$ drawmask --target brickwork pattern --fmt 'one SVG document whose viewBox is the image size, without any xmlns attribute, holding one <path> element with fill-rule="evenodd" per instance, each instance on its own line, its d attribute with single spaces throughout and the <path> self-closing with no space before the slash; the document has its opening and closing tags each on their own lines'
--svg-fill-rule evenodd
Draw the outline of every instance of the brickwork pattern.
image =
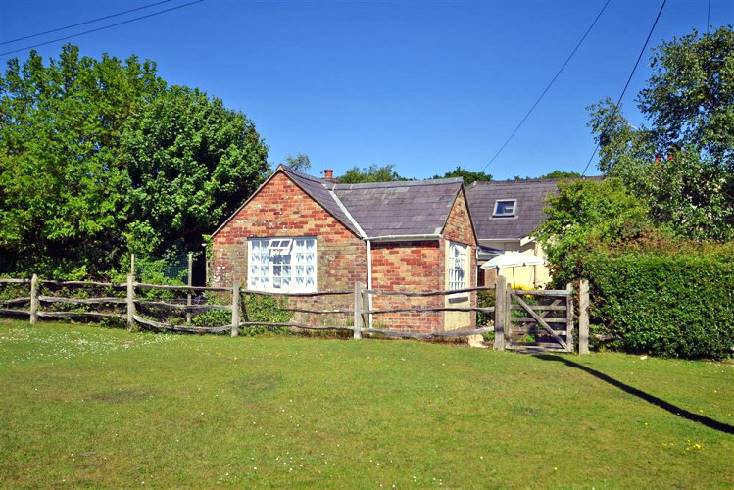
<svg viewBox="0 0 734 490">
<path fill-rule="evenodd" d="M 280 170 L 259 191 L 213 238 L 212 280 L 214 285 L 230 287 L 234 281 L 239 281 L 245 287 L 247 283 L 247 239 L 263 237 L 317 237 L 318 290 L 352 290 L 356 281 L 367 283 L 367 264 L 366 243 L 328 213 Z M 470 246 L 470 285 L 474 284 L 476 271 L 475 242 L 463 192 L 455 202 L 444 230 L 445 239 L 430 241 L 379 243 L 372 243 L 372 289 L 415 291 L 443 290 L 445 286 L 447 238 Z M 406 313 L 373 315 L 373 326 L 424 332 L 443 330 L 445 314 L 440 313 Z M 446 303 L 443 296 L 418 298 L 374 296 L 372 300 L 372 309 L 387 309 L 409 307 L 440 307 Z M 289 305 L 311 309 L 353 309 L 353 299 L 351 295 L 290 299 Z M 293 320 L 317 324 L 352 324 L 350 315 L 323 315 L 297 314 Z M 471 295 L 471 304 L 476 305 L 476 295 Z"/>
<path fill-rule="evenodd" d="M 469 277 L 468 286 L 473 287 L 476 283 L 477 266 L 476 259 L 476 241 L 464 193 L 462 190 L 457 197 L 443 231 L 444 240 L 442 246 L 442 263 L 445 264 L 449 240 L 469 246 L 469 264 L 468 271 Z M 476 325 L 476 312 L 467 314 L 452 312 L 445 312 L 444 317 L 446 328 L 453 327 L 463 327 Z M 476 293 L 469 293 L 469 305 L 476 308 L 477 302 Z M 467 304 L 450 303 L 447 296 L 445 302 L 447 307 L 467 306 Z M 450 321 L 448 316 L 452 316 Z"/>
<path fill-rule="evenodd" d="M 438 290 L 442 288 L 444 271 L 441 259 L 440 241 L 421 241 L 423 242 L 372 243 L 372 283 L 374 289 L 412 292 Z M 391 328 L 423 332 L 428 332 L 442 329 L 443 317 L 442 313 L 397 313 L 373 315 L 373 325 L 377 328 Z M 373 309 L 389 309 L 415 307 L 440 307 L 443 300 L 440 296 L 431 297 L 375 296 L 373 300 Z"/>
<path fill-rule="evenodd" d="M 325 211 L 282 172 L 277 172 L 263 188 L 214 236 L 212 270 L 213 285 L 230 287 L 234 281 L 240 281 L 242 285 L 247 285 L 247 238 L 268 237 L 317 237 L 317 278 L 319 290 L 353 289 L 355 281 L 366 282 L 366 244 L 340 222 Z M 326 309 L 330 308 L 351 309 L 353 305 L 353 296 L 324 296 L 316 298 L 301 298 L 289 301 L 291 305 L 312 309 Z M 344 324 L 346 317 L 338 318 L 330 315 L 319 318 L 315 315 L 297 315 L 295 321 L 306 320 L 310 323 L 339 322 Z"/>
</svg>

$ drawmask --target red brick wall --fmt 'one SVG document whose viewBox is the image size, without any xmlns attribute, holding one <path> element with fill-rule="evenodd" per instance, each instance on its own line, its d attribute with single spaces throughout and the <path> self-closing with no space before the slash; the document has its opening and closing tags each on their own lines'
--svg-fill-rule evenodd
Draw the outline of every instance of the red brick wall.
<svg viewBox="0 0 734 490">
<path fill-rule="evenodd" d="M 318 290 L 352 289 L 355 281 L 366 282 L 366 244 L 342 224 L 325 211 L 282 172 L 277 172 L 270 180 L 213 238 L 213 257 L 211 269 L 213 284 L 219 286 L 230 286 L 235 279 L 247 285 L 247 239 L 257 237 L 284 237 L 313 236 L 317 238 L 318 262 Z M 446 239 L 431 241 L 372 244 L 372 288 L 377 289 L 413 291 L 444 290 Z M 470 286 L 475 284 L 475 242 L 463 193 L 457 198 L 443 233 L 446 238 L 471 246 Z M 444 315 L 439 313 L 373 315 L 373 326 L 422 331 L 442 330 Z M 375 296 L 373 300 L 373 309 L 383 309 L 407 307 L 438 307 L 444 304 L 444 296 L 420 298 Z M 319 309 L 334 307 L 349 309 L 353 308 L 353 297 L 349 295 L 298 299 L 290 304 Z M 353 320 L 349 315 L 313 317 L 299 314 L 295 319 L 316 323 L 344 324 Z M 473 294 L 472 305 L 477 302 Z"/>
<path fill-rule="evenodd" d="M 447 240 L 464 244 L 469 246 L 469 250 L 470 264 L 468 269 L 469 279 L 468 286 L 472 287 L 476 286 L 477 263 L 476 262 L 476 241 L 464 194 L 462 190 L 459 194 L 455 202 L 443 231 L 444 241 L 441 248 L 442 252 L 441 260 L 445 268 L 446 252 L 448 248 Z M 471 306 L 476 307 L 476 293 L 470 293 L 470 302 Z M 476 313 L 472 312 L 470 316 L 470 325 L 476 325 Z"/>
<path fill-rule="evenodd" d="M 443 237 L 449 240 L 476 247 L 476 243 L 469 214 L 466 203 L 464 192 L 460 192 L 455 202 L 443 231 Z"/>
<path fill-rule="evenodd" d="M 379 289 L 401 291 L 425 291 L 442 289 L 444 272 L 441 256 L 440 241 L 383 243 L 372 243 L 372 289 Z M 373 327 L 378 328 L 392 328 L 426 332 L 442 329 L 442 313 L 397 313 L 373 315 Z M 440 307 L 443 300 L 440 296 L 411 298 L 402 296 L 373 296 L 373 309 L 389 309 L 411 307 Z"/>
<path fill-rule="evenodd" d="M 366 282 L 366 244 L 321 207 L 282 172 L 277 172 L 270 180 L 213 238 L 212 280 L 215 286 L 230 286 L 235 279 L 247 286 L 247 239 L 253 237 L 287 237 L 312 236 L 317 238 L 317 260 L 318 290 L 353 289 L 355 281 Z M 299 299 L 298 304 L 303 306 L 352 308 L 354 296 L 324 296 L 312 299 Z M 327 323 L 344 323 L 346 316 L 338 317 L 327 315 L 317 321 Z"/>
</svg>

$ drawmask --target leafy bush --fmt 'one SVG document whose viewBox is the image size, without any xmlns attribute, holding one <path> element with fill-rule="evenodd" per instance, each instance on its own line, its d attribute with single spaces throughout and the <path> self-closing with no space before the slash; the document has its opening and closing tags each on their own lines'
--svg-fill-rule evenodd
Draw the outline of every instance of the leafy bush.
<svg viewBox="0 0 734 490">
<path fill-rule="evenodd" d="M 610 346 L 634 352 L 646 352 L 656 355 L 691 358 L 721 358 L 731 355 L 734 344 L 734 248 L 730 245 L 692 251 L 686 247 L 677 251 L 653 252 L 627 251 L 620 253 L 597 251 L 584 259 L 582 276 L 590 279 L 593 320 L 601 322 L 607 332 L 617 338 Z"/>
<path fill-rule="evenodd" d="M 245 295 L 242 302 L 243 315 L 242 317 L 244 321 L 261 321 L 265 323 L 282 323 L 289 322 L 293 316 L 292 312 L 283 311 L 287 304 L 287 300 L 284 299 L 260 295 Z M 254 325 L 242 330 L 245 335 L 254 335 L 269 332 L 277 332 L 282 333 L 287 332 L 287 327 L 270 327 Z"/>
<path fill-rule="evenodd" d="M 219 327 L 231 324 L 231 314 L 229 311 L 217 310 L 210 310 L 191 316 L 191 322 L 194 326 L 203 327 Z"/>
<path fill-rule="evenodd" d="M 482 308 L 490 308 L 495 307 L 495 290 L 481 290 L 477 292 L 477 307 Z M 477 326 L 487 326 L 494 317 L 493 313 L 477 312 Z"/>
</svg>

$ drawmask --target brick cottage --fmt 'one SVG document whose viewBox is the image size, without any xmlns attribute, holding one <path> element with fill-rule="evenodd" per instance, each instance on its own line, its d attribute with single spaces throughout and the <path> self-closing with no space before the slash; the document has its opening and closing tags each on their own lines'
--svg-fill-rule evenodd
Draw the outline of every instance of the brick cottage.
<svg viewBox="0 0 734 490">
<path fill-rule="evenodd" d="M 280 165 L 266 181 L 213 235 L 213 283 L 219 286 L 230 286 L 235 280 L 248 290 L 282 293 L 313 292 L 353 288 L 356 281 L 365 283 L 369 289 L 396 291 L 426 291 L 467 288 L 476 283 L 476 239 L 466 202 L 462 179 L 446 179 L 358 184 L 340 184 L 333 181 L 329 172 L 323 180 Z M 422 313 L 373 314 L 372 325 L 418 331 L 440 331 L 474 325 L 474 313 L 452 312 Z M 374 296 L 370 307 L 375 310 L 411 306 L 439 307 L 446 304 L 455 307 L 476 305 L 475 294 L 459 293 L 455 295 L 411 298 L 399 296 Z M 352 297 L 322 296 L 313 298 L 300 297 L 289 300 L 303 306 L 351 308 Z M 298 319 L 315 323 L 317 319 L 302 314 Z M 345 315 L 340 321 L 349 321 Z"/>
</svg>

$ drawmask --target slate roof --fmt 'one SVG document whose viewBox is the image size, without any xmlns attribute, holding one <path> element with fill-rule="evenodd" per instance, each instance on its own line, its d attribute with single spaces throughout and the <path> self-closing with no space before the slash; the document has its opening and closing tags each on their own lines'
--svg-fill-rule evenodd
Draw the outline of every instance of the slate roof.
<svg viewBox="0 0 734 490">
<path fill-rule="evenodd" d="M 341 184 L 327 181 L 281 166 L 280 168 L 328 212 L 359 236 L 378 237 L 389 235 L 438 235 L 442 231 L 454 202 L 463 185 L 461 178 L 355 184 Z M 360 227 L 365 233 L 360 233 Z"/>
<path fill-rule="evenodd" d="M 358 184 L 334 184 L 333 190 L 355 220 L 359 223 L 369 237 L 375 237 L 389 235 L 436 235 L 440 234 L 447 220 L 454 202 L 463 185 L 462 178 Z"/>
<path fill-rule="evenodd" d="M 537 179 L 535 180 L 476 182 L 467 187 L 466 193 L 468 205 L 479 240 L 496 239 L 520 239 L 531 234 L 545 218 L 544 208 L 547 196 L 558 192 L 558 181 L 550 179 Z M 496 200 L 511 200 L 515 200 L 515 216 L 511 218 L 494 218 L 493 214 Z"/>
</svg>

